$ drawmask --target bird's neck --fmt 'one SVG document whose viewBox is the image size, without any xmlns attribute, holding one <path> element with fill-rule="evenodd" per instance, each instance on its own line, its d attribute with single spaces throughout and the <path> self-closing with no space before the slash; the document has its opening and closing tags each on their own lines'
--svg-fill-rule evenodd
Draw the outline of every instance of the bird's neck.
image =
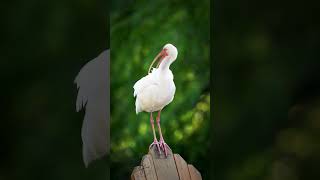
<svg viewBox="0 0 320 180">
<path fill-rule="evenodd" d="M 170 56 L 168 56 L 164 58 L 159 66 L 159 69 L 163 71 L 169 70 L 169 68 L 172 62 L 172 60 Z"/>
</svg>

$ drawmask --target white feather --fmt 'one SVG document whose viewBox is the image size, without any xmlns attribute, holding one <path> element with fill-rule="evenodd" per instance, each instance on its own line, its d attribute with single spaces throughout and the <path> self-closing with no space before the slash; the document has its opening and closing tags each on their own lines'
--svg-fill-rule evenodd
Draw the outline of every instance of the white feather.
<svg viewBox="0 0 320 180">
<path fill-rule="evenodd" d="M 135 83 L 134 88 L 134 97 L 136 97 L 136 114 L 142 111 L 151 112 L 158 111 L 168 104 L 173 100 L 176 88 L 173 80 L 173 76 L 172 71 L 168 69 L 164 71 L 160 69 L 154 68 L 152 72 Z"/>
</svg>

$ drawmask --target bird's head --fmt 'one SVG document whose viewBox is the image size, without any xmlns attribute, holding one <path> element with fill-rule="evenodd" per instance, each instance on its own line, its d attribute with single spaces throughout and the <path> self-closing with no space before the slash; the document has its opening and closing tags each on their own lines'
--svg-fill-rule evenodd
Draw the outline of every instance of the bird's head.
<svg viewBox="0 0 320 180">
<path fill-rule="evenodd" d="M 177 48 L 173 45 L 169 43 L 165 45 L 161 51 L 155 58 L 151 64 L 149 68 L 148 74 L 149 73 L 150 73 L 152 67 L 155 62 L 155 61 L 159 60 L 157 67 L 159 67 L 159 65 L 163 62 L 164 58 L 166 62 L 165 63 L 169 65 L 174 61 L 176 60 L 178 53 Z"/>
<path fill-rule="evenodd" d="M 177 57 L 178 53 L 177 48 L 173 45 L 169 43 L 170 44 L 167 44 L 164 46 L 162 51 L 165 51 L 165 54 L 170 57 L 168 60 L 175 61 Z"/>
</svg>

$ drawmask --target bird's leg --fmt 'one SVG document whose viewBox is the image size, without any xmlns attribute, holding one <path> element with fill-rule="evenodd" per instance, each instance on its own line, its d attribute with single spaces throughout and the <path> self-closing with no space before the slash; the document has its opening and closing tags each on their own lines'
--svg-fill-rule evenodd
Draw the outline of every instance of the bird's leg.
<svg viewBox="0 0 320 180">
<path fill-rule="evenodd" d="M 158 115 L 156 119 L 158 128 L 159 130 L 160 138 L 159 142 L 160 146 L 164 152 L 165 154 L 166 157 L 168 154 L 168 150 L 167 148 L 171 149 L 170 148 L 165 142 L 162 134 L 160 123 L 160 119 L 161 109 L 158 113 Z"/>
<path fill-rule="evenodd" d="M 153 147 L 152 146 L 156 145 L 159 152 L 161 155 L 160 146 L 160 145 L 156 137 L 156 135 L 154 125 L 154 120 L 152 115 L 152 111 L 150 114 L 150 121 L 152 128 L 154 139 L 153 143 L 149 146 L 149 149 Z"/>
</svg>

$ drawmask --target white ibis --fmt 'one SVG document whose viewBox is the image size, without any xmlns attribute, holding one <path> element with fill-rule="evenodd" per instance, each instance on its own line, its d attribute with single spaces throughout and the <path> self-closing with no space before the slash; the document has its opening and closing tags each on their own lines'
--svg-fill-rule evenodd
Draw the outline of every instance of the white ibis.
<svg viewBox="0 0 320 180">
<path fill-rule="evenodd" d="M 161 149 L 167 157 L 169 147 L 164 140 L 161 130 L 160 122 L 160 118 L 161 110 L 173 100 L 176 88 L 173 79 L 173 75 L 170 69 L 170 65 L 176 60 L 178 53 L 176 47 L 171 44 L 166 44 L 163 48 L 161 52 L 156 56 L 149 68 L 148 75 L 142 78 L 134 84 L 134 97 L 136 97 L 135 105 L 137 114 L 143 111 L 150 113 L 150 121 L 153 133 L 154 139 L 153 143 L 148 147 L 150 148 L 155 145 L 161 155 Z M 157 139 L 154 126 L 153 112 L 159 112 L 156 118 L 156 122 L 158 127 L 160 137 L 159 142 Z M 153 65 L 158 59 L 159 61 L 157 68 L 153 68 L 151 72 L 150 71 Z"/>
</svg>

